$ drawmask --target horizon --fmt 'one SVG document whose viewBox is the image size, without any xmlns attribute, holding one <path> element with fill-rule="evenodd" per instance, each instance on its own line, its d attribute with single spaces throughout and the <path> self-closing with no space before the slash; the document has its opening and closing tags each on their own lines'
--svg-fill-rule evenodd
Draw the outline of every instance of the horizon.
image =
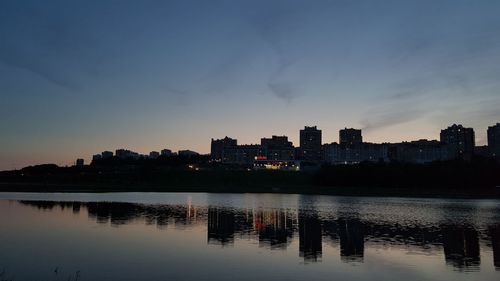
<svg viewBox="0 0 500 281">
<path fill-rule="evenodd" d="M 5 42 L 0 48 L 0 170 L 18 169 L 26 166 L 47 163 L 71 166 L 78 157 L 89 163 L 94 153 L 123 148 L 145 153 L 166 148 L 175 151 L 187 149 L 205 154 L 210 152 L 210 140 L 229 136 L 244 144 L 259 143 L 261 137 L 285 134 L 294 145 L 299 144 L 299 130 L 308 124 L 323 130 L 323 143 L 337 142 L 339 130 L 345 127 L 362 128 L 364 141 L 377 143 L 439 138 L 439 132 L 454 123 L 474 128 L 477 145 L 487 145 L 486 129 L 500 121 L 500 34 L 499 1 L 439 1 L 400 2 L 396 1 L 254 1 L 150 1 L 143 3 L 132 1 L 87 1 L 83 4 L 58 1 L 0 2 L 0 34 Z"/>
<path fill-rule="evenodd" d="M 201 155 L 211 155 L 210 151 L 207 152 L 194 150 L 188 147 L 180 149 L 172 149 L 167 146 L 162 148 L 146 150 L 140 151 L 132 149 L 129 147 L 118 147 L 95 152 L 91 155 L 86 155 L 88 156 L 74 158 L 73 163 L 61 164 L 51 162 L 34 164 L 30 164 L 26 166 L 12 169 L 13 170 L 17 170 L 26 167 L 47 164 L 55 164 L 59 166 L 74 166 L 76 159 L 84 159 L 85 163 L 91 163 L 93 155 L 102 153 L 108 151 L 112 152 L 116 157 L 116 150 L 123 149 L 128 150 L 139 153 L 141 155 L 149 155 L 150 152 L 160 152 L 164 149 L 171 150 L 172 153 L 176 153 L 182 150 L 187 150 L 195 152 Z M 258 141 L 250 143 L 241 143 L 236 136 L 226 136 L 215 138 L 211 138 L 211 140 L 219 140 L 228 137 L 238 141 L 238 145 L 259 145 L 262 138 L 270 138 L 274 136 L 282 136 L 286 137 L 292 144 L 296 148 L 300 147 L 299 145 L 295 145 L 295 142 L 290 139 L 290 136 L 286 135 L 273 134 L 269 136 L 263 136 L 257 139 Z M 383 142 L 375 142 L 367 141 L 363 135 L 363 143 L 374 143 L 378 144 L 399 143 L 409 142 L 423 140 L 435 141 L 439 141 L 439 138 L 420 138 L 408 140 L 403 140 L 395 142 L 381 141 Z M 340 142 L 338 134 L 337 137 L 337 141 L 325 141 L 322 137 L 321 142 L 322 146 L 323 145 L 331 144 Z M 316 125 L 306 125 L 302 128 L 309 127 L 313 127 L 319 130 L 324 133 L 322 129 L 317 127 Z M 442 129 L 445 129 L 455 125 L 461 126 L 462 124 L 453 123 Z M 487 144 L 478 144 L 476 141 L 475 147 L 483 146 L 487 146 Z M 358 129 L 356 128 L 348 127 L 344 127 L 338 131 L 345 129 Z M 475 136 L 477 133 L 473 127 Z M 492 125 L 499 125 L 500 123 L 496 123 Z M 464 126 L 465 129 L 469 127 Z M 1 171 L 8 171 L 6 170 L 0 170 Z M 298 139 L 296 143 L 299 143 Z"/>
</svg>

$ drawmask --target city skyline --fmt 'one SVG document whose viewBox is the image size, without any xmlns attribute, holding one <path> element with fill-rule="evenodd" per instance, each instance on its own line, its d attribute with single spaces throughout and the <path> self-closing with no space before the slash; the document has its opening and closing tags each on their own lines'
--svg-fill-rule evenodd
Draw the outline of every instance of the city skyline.
<svg viewBox="0 0 500 281">
<path fill-rule="evenodd" d="M 97 155 L 106 158 L 117 156 L 124 158 L 130 157 L 133 153 L 137 157 L 155 158 L 160 156 L 169 156 L 175 154 L 189 153 L 190 154 L 194 153 L 202 155 L 210 155 L 213 148 L 209 147 L 208 152 L 195 150 L 188 147 L 177 149 L 171 149 L 172 146 L 165 145 L 156 149 L 136 150 L 127 146 L 105 149 L 98 153 L 95 150 L 92 154 L 70 159 L 71 162 L 63 164 L 51 162 L 38 163 L 43 164 L 49 163 L 64 166 L 81 165 L 77 162 L 84 160 L 80 163 L 91 163 Z M 338 130 L 336 140 L 326 140 L 322 138 L 323 130 L 317 126 L 304 126 L 304 128 L 299 130 L 298 135 L 300 136 L 304 130 L 310 129 L 319 131 L 319 145 L 323 148 L 331 144 L 343 144 L 349 146 L 357 143 L 362 144 L 395 144 L 408 143 L 422 141 L 436 141 L 441 142 L 443 131 L 458 126 L 454 123 L 446 128 L 441 128 L 440 133 L 434 138 L 428 138 L 406 139 L 394 142 L 387 141 L 377 142 L 373 142 L 364 138 L 364 130 L 350 127 L 344 127 Z M 262 146 L 264 141 L 284 138 L 290 144 L 293 149 L 301 149 L 300 140 L 295 142 L 291 140 L 289 135 L 281 134 L 273 134 L 268 136 L 263 136 L 257 137 L 258 141 L 250 143 L 238 142 L 238 145 L 249 146 Z M 485 144 L 477 143 L 475 137 L 476 131 L 472 128 L 468 128 L 464 125 L 464 129 L 472 130 L 472 147 L 489 147 L 488 140 Z M 219 138 L 211 138 L 212 142 L 227 139 L 234 141 L 240 140 L 237 136 L 226 136 Z M 343 141 L 342 138 L 350 138 L 353 133 L 357 139 L 355 143 Z M 499 122 L 486 127 L 489 129 L 496 128 L 500 126 Z M 37 165 L 36 163 L 25 165 L 28 166 Z M 496 146 L 496 144 L 490 143 L 491 147 Z M 296 157 L 300 158 L 300 156 L 293 156 L 292 158 Z M 458 124 L 459 128 L 463 124 Z M 119 152 L 124 154 L 119 156 Z M 489 141 L 493 142 L 493 138 Z M 103 154 L 109 154 L 106 156 Z"/>
<path fill-rule="evenodd" d="M 363 2 L 323 1 L 151 1 L 145 4 L 134 1 L 88 1 L 81 3 L 25 1 L 0 2 L 0 33 L 5 42 L 0 49 L 0 170 L 13 169 L 47 162 L 70 166 L 78 156 L 88 161 L 95 152 L 123 147 L 137 151 L 192 149 L 204 154 L 210 151 L 209 139 L 235 135 L 243 143 L 257 143 L 260 136 L 285 135 L 297 146 L 299 139 L 298 130 L 305 124 L 315 125 L 323 130 L 323 140 L 337 140 L 337 130 L 346 126 L 362 129 L 365 140 L 374 143 L 437 138 L 441 129 L 453 123 L 475 128 L 477 145 L 486 145 L 486 128 L 500 120 L 500 39 L 499 3 L 495 1 L 452 1 L 403 3 L 396 1 Z"/>
<path fill-rule="evenodd" d="M 500 154 L 498 143 L 500 136 L 500 122 L 488 127 L 487 133 L 488 137 L 488 145 L 476 145 L 474 129 L 465 127 L 460 124 L 454 124 L 442 129 L 439 135 L 439 139 L 428 139 L 406 140 L 394 143 L 388 142 L 376 143 L 364 141 L 362 129 L 346 128 L 338 130 L 338 142 L 322 141 L 322 130 L 316 126 L 305 126 L 299 131 L 300 143 L 296 146 L 290 141 L 286 135 L 274 135 L 260 138 L 260 143 L 238 143 L 238 139 L 226 136 L 219 139 L 211 138 L 210 153 L 201 153 L 191 150 L 178 150 L 178 152 L 165 148 L 144 153 L 122 148 L 116 149 L 114 153 L 108 150 L 93 155 L 91 162 L 109 159 L 115 156 L 121 159 L 156 159 L 160 157 L 169 157 L 173 155 L 186 156 L 192 156 L 203 155 L 210 156 L 211 161 L 228 164 L 248 165 L 253 163 L 254 167 L 264 167 L 268 160 L 278 165 L 273 167 L 286 169 L 291 166 L 294 170 L 298 169 L 298 160 L 310 163 L 349 164 L 355 164 L 363 162 L 409 162 L 422 164 L 437 161 L 446 161 L 456 159 L 462 159 L 468 161 L 474 156 L 493 158 Z M 83 166 L 85 160 L 79 157 L 76 161 L 76 166 Z"/>
</svg>

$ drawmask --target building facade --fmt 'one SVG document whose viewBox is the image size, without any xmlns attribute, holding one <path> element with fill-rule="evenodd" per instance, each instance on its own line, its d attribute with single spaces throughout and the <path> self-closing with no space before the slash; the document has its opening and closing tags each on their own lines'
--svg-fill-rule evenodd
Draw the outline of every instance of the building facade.
<svg viewBox="0 0 500 281">
<path fill-rule="evenodd" d="M 295 149 L 291 141 L 289 141 L 287 136 L 273 136 L 270 138 L 261 138 L 261 146 L 263 154 L 267 160 L 284 161 L 289 161 L 294 160 L 295 156 Z"/>
<path fill-rule="evenodd" d="M 487 133 L 488 139 L 488 148 L 491 156 L 500 159 L 500 123 L 497 123 L 496 125 L 488 127 Z"/>
<path fill-rule="evenodd" d="M 135 159 L 139 159 L 140 157 L 139 153 L 130 150 L 124 149 L 117 149 L 115 152 L 116 157 L 120 158 L 121 159 L 128 159 L 130 158 Z"/>
<path fill-rule="evenodd" d="M 440 141 L 448 146 L 449 152 L 452 159 L 470 159 L 474 152 L 475 143 L 475 139 L 474 130 L 471 128 L 466 128 L 461 125 L 454 124 L 454 125 L 442 130 L 440 134 Z"/>
<path fill-rule="evenodd" d="M 237 144 L 237 140 L 235 139 L 230 138 L 226 136 L 225 138 L 221 139 L 214 140 L 213 138 L 211 141 L 211 160 L 217 162 L 227 162 L 228 158 L 227 154 L 225 153 L 231 149 L 236 148 Z"/>
<path fill-rule="evenodd" d="M 326 163 L 337 165 L 338 164 L 357 164 L 363 162 L 385 162 L 389 161 L 388 154 L 388 145 L 386 144 L 363 143 L 350 145 L 346 144 L 331 143 L 323 145 L 324 161 Z"/>
<path fill-rule="evenodd" d="M 162 149 L 160 153 L 161 155 L 162 156 L 167 157 L 172 155 L 172 151 L 169 149 Z"/>
<path fill-rule="evenodd" d="M 299 159 L 308 162 L 318 163 L 322 161 L 322 131 L 315 126 L 311 127 L 306 126 L 304 129 L 300 130 L 300 146 L 298 151 L 298 155 Z"/>
<path fill-rule="evenodd" d="M 255 160 L 260 158 L 264 159 L 265 157 L 261 145 L 249 144 L 251 145 L 240 145 L 228 147 L 225 148 L 223 153 L 224 157 L 222 163 L 243 165 L 248 166 L 252 166 Z"/>
<path fill-rule="evenodd" d="M 448 145 L 435 140 L 427 140 L 424 139 L 416 141 L 397 143 L 388 145 L 389 161 L 397 162 L 423 164 L 438 161 L 444 161 L 453 159 L 454 155 L 451 151 Z"/>
<path fill-rule="evenodd" d="M 360 129 L 346 128 L 339 131 L 339 143 L 342 145 L 358 145 L 362 143 L 363 143 L 362 135 L 362 131 Z"/>
</svg>

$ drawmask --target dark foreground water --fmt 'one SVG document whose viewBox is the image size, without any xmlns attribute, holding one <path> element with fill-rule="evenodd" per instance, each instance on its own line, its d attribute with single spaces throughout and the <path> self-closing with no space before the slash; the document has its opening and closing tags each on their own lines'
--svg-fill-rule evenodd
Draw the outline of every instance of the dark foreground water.
<svg viewBox="0 0 500 281">
<path fill-rule="evenodd" d="M 500 200 L 460 200 L 344 197 L 266 194 L 140 193 L 70 194 L 0 193 L 0 280 L 307 280 L 500 280 Z"/>
</svg>

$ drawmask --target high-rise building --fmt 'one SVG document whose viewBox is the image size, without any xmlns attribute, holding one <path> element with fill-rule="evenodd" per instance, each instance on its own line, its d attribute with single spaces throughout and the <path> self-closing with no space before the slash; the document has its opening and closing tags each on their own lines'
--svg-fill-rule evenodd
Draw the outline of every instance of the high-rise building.
<svg viewBox="0 0 500 281">
<path fill-rule="evenodd" d="M 84 159 L 78 158 L 80 159 L 77 159 L 75 164 L 76 164 L 77 167 L 83 167 L 84 165 Z"/>
<path fill-rule="evenodd" d="M 159 157 L 160 155 L 160 153 L 156 151 L 151 151 L 149 154 L 149 158 L 151 159 L 155 159 Z"/>
<path fill-rule="evenodd" d="M 225 138 L 221 139 L 214 140 L 213 138 L 211 141 L 211 160 L 214 161 L 220 162 L 224 162 L 228 159 L 224 152 L 231 148 L 233 148 L 237 146 L 237 140 L 235 139 L 230 138 L 226 136 Z"/>
<path fill-rule="evenodd" d="M 105 151 L 101 153 L 102 157 L 102 159 L 107 159 L 112 158 L 114 154 L 112 153 L 114 152 L 109 151 Z"/>
<path fill-rule="evenodd" d="M 449 151 L 452 158 L 469 158 L 473 155 L 474 151 L 475 143 L 475 139 L 474 130 L 471 128 L 466 128 L 461 125 L 455 124 L 445 129 L 441 130 L 440 137 L 440 141 L 448 146 Z"/>
<path fill-rule="evenodd" d="M 200 154 L 194 151 L 188 150 L 179 150 L 178 153 L 179 156 L 188 157 L 196 156 Z"/>
<path fill-rule="evenodd" d="M 493 157 L 500 158 L 500 123 L 497 123 L 496 125 L 488 127 L 487 133 L 488 137 L 488 146 L 490 153 Z"/>
<path fill-rule="evenodd" d="M 261 138 L 261 146 L 264 154 L 267 160 L 280 160 L 289 161 L 294 159 L 294 155 L 295 151 L 293 144 L 289 141 L 287 136 L 272 136 L 272 138 Z"/>
<path fill-rule="evenodd" d="M 304 129 L 300 130 L 300 138 L 299 159 L 309 162 L 320 162 L 322 158 L 322 150 L 321 152 L 322 144 L 322 131 L 318 130 L 316 126 L 308 127 L 306 125 Z"/>
<path fill-rule="evenodd" d="M 116 157 L 117 157 L 121 159 L 134 159 L 136 160 L 140 158 L 140 157 L 139 153 L 126 149 L 117 149 L 115 152 Z"/>
<path fill-rule="evenodd" d="M 357 164 L 363 162 L 385 162 L 389 161 L 389 157 L 388 150 L 389 146 L 386 144 L 364 143 L 356 145 L 341 144 L 335 143 L 329 144 L 323 144 L 323 162 L 331 164 Z"/>
<path fill-rule="evenodd" d="M 161 151 L 161 156 L 170 156 L 172 155 L 172 151 L 169 149 L 164 149 L 162 150 Z"/>
<path fill-rule="evenodd" d="M 362 143 L 363 142 L 362 137 L 362 132 L 360 129 L 346 128 L 339 131 L 339 141 L 341 145 L 357 145 Z"/>
<path fill-rule="evenodd" d="M 437 161 L 445 161 L 456 158 L 455 154 L 450 154 L 450 146 L 436 140 L 432 140 L 420 139 L 422 140 L 407 142 L 388 144 L 388 153 L 391 161 L 410 163 L 416 163 L 420 164 L 429 163 Z"/>
</svg>

